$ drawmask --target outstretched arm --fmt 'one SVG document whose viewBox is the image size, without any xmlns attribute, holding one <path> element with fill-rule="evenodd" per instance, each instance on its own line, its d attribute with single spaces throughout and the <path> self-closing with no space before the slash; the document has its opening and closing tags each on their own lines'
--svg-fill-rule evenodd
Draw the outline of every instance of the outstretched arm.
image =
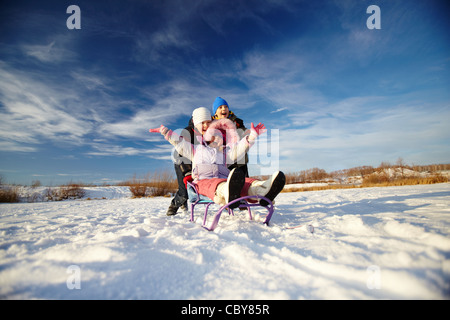
<svg viewBox="0 0 450 320">
<path fill-rule="evenodd" d="M 232 146 L 228 152 L 227 156 L 228 160 L 232 163 L 241 158 L 253 145 L 258 136 L 262 134 L 267 131 L 264 125 L 260 123 L 255 127 L 253 123 L 251 123 L 251 131 L 249 135 L 244 137 L 240 142 Z"/>
<path fill-rule="evenodd" d="M 158 128 L 150 129 L 149 132 L 154 133 L 161 133 L 167 141 L 173 145 L 179 154 L 191 160 L 192 162 L 193 158 L 193 145 L 189 142 L 184 139 L 180 138 L 180 136 L 169 129 L 163 125 L 162 125 Z"/>
</svg>

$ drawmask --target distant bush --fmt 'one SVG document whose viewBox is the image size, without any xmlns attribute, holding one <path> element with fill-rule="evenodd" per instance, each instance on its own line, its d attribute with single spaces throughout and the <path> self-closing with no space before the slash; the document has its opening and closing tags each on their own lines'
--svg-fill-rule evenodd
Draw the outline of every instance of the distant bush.
<svg viewBox="0 0 450 320">
<path fill-rule="evenodd" d="M 363 178 L 363 180 L 362 184 L 367 186 L 370 185 L 386 185 L 391 182 L 394 178 L 390 177 L 385 171 L 380 171 L 368 175 Z"/>
<path fill-rule="evenodd" d="M 19 196 L 18 187 L 12 186 L 14 187 L 5 186 L 1 186 L 0 189 L 0 203 L 14 203 L 19 202 Z"/>
<path fill-rule="evenodd" d="M 155 172 L 152 174 L 148 173 L 144 176 L 142 178 L 138 178 L 135 173 L 132 179 L 124 183 L 125 185 L 129 186 L 129 188 L 134 197 L 138 198 L 142 197 L 163 196 L 170 196 L 178 190 L 178 183 L 174 178 L 173 173 L 167 170 L 160 172 Z"/>
<path fill-rule="evenodd" d="M 176 179 L 174 179 L 174 175 L 170 171 L 166 170 L 161 172 L 155 172 L 151 178 L 150 187 L 150 196 L 171 196 L 172 194 L 177 192 L 178 188 L 178 183 Z"/>
<path fill-rule="evenodd" d="M 396 186 L 411 185 L 428 184 L 443 183 L 448 182 L 448 178 L 440 174 L 436 173 L 427 177 L 422 177 L 418 176 L 414 177 L 389 177 L 385 174 L 377 175 L 373 174 L 363 179 L 362 187 L 383 186 Z"/>
<path fill-rule="evenodd" d="M 337 189 L 351 187 L 361 187 L 396 186 L 424 184 L 444 183 L 449 181 L 450 173 L 450 164 L 437 164 L 420 166 L 416 165 L 410 166 L 405 163 L 401 157 L 393 164 L 385 161 L 375 168 L 371 166 L 361 166 L 335 171 L 328 173 L 324 169 L 314 168 L 297 172 L 286 173 L 286 184 L 302 184 L 319 182 L 329 184 L 326 186 L 309 186 L 294 188 L 286 188 L 282 192 L 309 191 L 316 190 Z M 269 177 L 257 177 L 261 179 L 266 179 Z"/>
<path fill-rule="evenodd" d="M 288 184 L 301 183 L 309 183 L 321 181 L 327 179 L 331 177 L 324 169 L 316 168 L 312 168 L 310 169 L 304 170 L 297 172 L 286 173 L 286 183 Z"/>
<path fill-rule="evenodd" d="M 147 196 L 148 181 L 144 178 L 144 179 L 137 179 L 135 174 L 132 179 L 124 184 L 128 185 L 131 192 L 133 196 L 134 197 L 138 198 Z"/>
<path fill-rule="evenodd" d="M 34 188 L 36 188 L 42 186 L 41 182 L 39 180 L 36 180 L 32 181 L 31 187 Z"/>
<path fill-rule="evenodd" d="M 83 189 L 81 184 L 71 183 L 69 183 L 69 184 L 54 188 L 50 188 L 46 189 L 45 193 L 45 197 L 46 197 L 48 201 L 59 201 L 71 199 L 80 199 L 84 197 L 85 195 L 85 190 Z"/>
<path fill-rule="evenodd" d="M 79 199 L 84 197 L 86 193 L 81 184 L 71 183 L 60 187 L 60 192 L 62 196 L 63 200 L 68 199 Z"/>
</svg>

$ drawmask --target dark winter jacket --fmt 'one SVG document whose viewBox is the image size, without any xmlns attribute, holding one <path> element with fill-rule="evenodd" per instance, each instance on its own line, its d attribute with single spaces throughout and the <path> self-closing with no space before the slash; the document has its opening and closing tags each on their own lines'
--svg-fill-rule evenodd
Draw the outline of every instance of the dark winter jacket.
<svg viewBox="0 0 450 320">
<path fill-rule="evenodd" d="M 180 166 L 181 171 L 185 176 L 191 174 L 192 170 L 192 164 L 191 160 L 188 159 L 179 154 L 175 149 L 173 152 L 173 159 L 175 164 Z M 195 128 L 194 126 L 192 116 L 191 118 L 188 125 L 188 126 L 184 128 L 181 134 L 182 138 L 194 145 L 199 143 L 199 141 L 194 137 L 197 135 L 201 135 Z"/>
</svg>

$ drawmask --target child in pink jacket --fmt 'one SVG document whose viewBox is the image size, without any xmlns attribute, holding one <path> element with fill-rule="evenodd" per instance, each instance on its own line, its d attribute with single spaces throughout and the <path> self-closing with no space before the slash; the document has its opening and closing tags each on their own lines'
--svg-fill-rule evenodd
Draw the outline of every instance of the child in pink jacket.
<svg viewBox="0 0 450 320">
<path fill-rule="evenodd" d="M 272 201 L 284 187 L 285 177 L 283 173 L 279 171 L 273 174 L 271 178 L 265 181 L 247 178 L 241 170 L 237 169 L 229 170 L 228 165 L 239 161 L 244 158 L 250 147 L 254 144 L 257 137 L 266 131 L 264 125 L 259 124 L 255 127 L 252 122 L 250 134 L 240 140 L 233 122 L 228 119 L 210 121 L 211 117 L 209 110 L 205 108 L 196 108 L 193 113 L 194 125 L 198 131 L 202 133 L 200 144 L 194 145 L 183 139 L 179 139 L 178 135 L 162 125 L 159 131 L 176 149 L 178 153 L 191 160 L 193 169 L 192 176 L 200 194 L 206 196 L 218 204 L 222 205 L 232 201 L 242 196 L 253 195 L 265 196 Z M 267 201 L 261 199 L 260 204 L 267 206 Z M 234 208 L 238 207 L 240 203 L 236 203 L 229 207 Z"/>
</svg>

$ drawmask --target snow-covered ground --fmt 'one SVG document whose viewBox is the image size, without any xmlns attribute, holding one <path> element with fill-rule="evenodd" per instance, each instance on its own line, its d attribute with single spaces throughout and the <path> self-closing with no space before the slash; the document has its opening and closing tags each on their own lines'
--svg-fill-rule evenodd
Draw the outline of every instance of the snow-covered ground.
<svg viewBox="0 0 450 320">
<path fill-rule="evenodd" d="M 230 216 L 223 215 L 218 227 L 213 233 L 201 228 L 200 207 L 196 223 L 190 223 L 187 212 L 169 218 L 165 214 L 171 198 L 131 199 L 126 189 L 118 187 L 88 188 L 86 197 L 107 200 L 82 200 L 55 202 L 0 204 L 0 298 L 9 299 L 305 299 L 450 299 L 450 183 L 433 185 L 337 190 L 281 194 L 276 200 L 276 210 L 269 227 L 260 224 L 265 211 L 261 210 L 255 221 L 249 221 L 245 212 Z"/>
</svg>

